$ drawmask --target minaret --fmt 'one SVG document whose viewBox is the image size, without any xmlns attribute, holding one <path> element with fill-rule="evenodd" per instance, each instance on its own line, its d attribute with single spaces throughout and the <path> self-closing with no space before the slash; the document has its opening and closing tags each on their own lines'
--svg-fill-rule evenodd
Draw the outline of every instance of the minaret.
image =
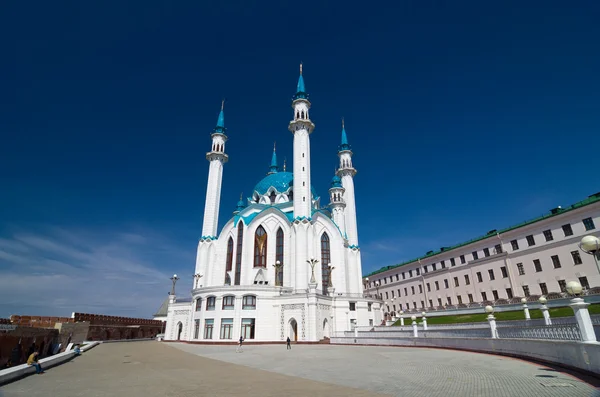
<svg viewBox="0 0 600 397">
<path fill-rule="evenodd" d="M 289 124 L 289 130 L 294 134 L 293 151 L 293 175 L 294 219 L 305 219 L 311 217 L 312 200 L 311 193 L 310 154 L 310 141 L 309 136 L 315 127 L 309 117 L 309 110 L 311 105 L 306 92 L 302 72 L 302 64 L 300 64 L 300 74 L 297 86 L 297 91 L 293 98 L 292 106 L 294 110 L 293 119 Z"/>
<path fill-rule="evenodd" d="M 337 174 L 341 179 L 342 185 L 345 190 L 343 197 L 346 205 L 345 216 L 346 230 L 348 242 L 350 248 L 358 248 L 358 238 L 356 212 L 356 208 L 353 178 L 357 171 L 352 164 L 352 153 L 351 148 L 348 142 L 345 130 L 344 122 L 342 119 L 342 131 L 341 144 L 339 148 L 338 154 L 340 161 L 339 170 L 338 168 Z"/>
<path fill-rule="evenodd" d="M 202 235 L 201 240 L 206 239 L 216 239 L 219 212 L 221 189 L 222 182 L 223 164 L 228 161 L 228 156 L 224 149 L 227 138 L 225 134 L 224 119 L 224 102 L 223 100 L 216 127 L 215 127 L 211 136 L 212 140 L 212 150 L 205 155 L 210 164 L 209 169 L 203 222 Z"/>
<path fill-rule="evenodd" d="M 329 190 L 330 196 L 330 202 L 329 206 L 331 210 L 332 216 L 334 222 L 338 227 L 344 238 L 346 233 L 345 218 L 345 213 L 344 213 L 346 205 L 343 197 L 345 190 L 342 184 L 341 180 L 339 176 L 335 175 L 332 179 L 331 186 Z"/>
<path fill-rule="evenodd" d="M 276 173 L 279 171 L 278 166 L 276 152 L 276 147 L 274 142 L 273 154 L 272 155 L 271 163 L 269 169 L 268 175 Z"/>
</svg>

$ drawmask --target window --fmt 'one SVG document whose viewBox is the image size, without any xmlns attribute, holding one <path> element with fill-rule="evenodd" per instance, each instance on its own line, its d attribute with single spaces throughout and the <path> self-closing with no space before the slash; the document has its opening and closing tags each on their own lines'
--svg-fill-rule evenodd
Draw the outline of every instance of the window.
<svg viewBox="0 0 600 397">
<path fill-rule="evenodd" d="M 457 296 L 458 304 L 462 304 L 462 297 L 459 295 Z"/>
<path fill-rule="evenodd" d="M 408 296 L 408 291 L 406 287 L 405 286 L 404 291 L 405 296 Z"/>
<path fill-rule="evenodd" d="M 396 281 L 399 281 L 399 275 L 397 274 L 394 276 L 396 277 Z"/>
<path fill-rule="evenodd" d="M 541 263 L 539 259 L 534 259 L 533 261 L 536 272 L 542 272 L 542 268 Z"/>
<path fill-rule="evenodd" d="M 595 229 L 595 226 L 592 218 L 590 217 L 588 218 L 582 220 L 582 221 L 586 230 L 587 231 Z"/>
<path fill-rule="evenodd" d="M 548 290 L 546 284 L 547 283 L 540 283 L 539 285 L 541 290 L 541 294 L 543 295 L 547 295 L 548 294 Z"/>
<path fill-rule="evenodd" d="M 484 255 L 485 257 L 489 257 L 490 255 L 490 253 L 489 248 L 485 248 L 483 249 Z"/>
<path fill-rule="evenodd" d="M 518 271 L 519 275 L 525 275 L 524 267 L 522 263 L 517 263 L 517 266 L 516 264 Z"/>
<path fill-rule="evenodd" d="M 199 335 L 200 324 L 200 320 L 198 319 L 195 320 L 194 338 L 194 339 L 198 339 Z"/>
<path fill-rule="evenodd" d="M 284 255 L 284 236 L 283 229 L 279 228 L 276 235 L 276 271 L 275 286 L 283 286 L 283 277 L 284 273 L 283 271 Z"/>
<path fill-rule="evenodd" d="M 506 288 L 507 297 L 508 299 L 512 299 L 513 297 L 512 289 L 510 288 Z"/>
<path fill-rule="evenodd" d="M 432 266 L 432 271 L 436 271 L 436 265 L 437 267 L 436 263 L 433 263 Z"/>
<path fill-rule="evenodd" d="M 547 242 L 550 241 L 554 240 L 553 239 L 552 231 L 549 229 L 544 231 L 543 232 L 544 236 Z"/>
<path fill-rule="evenodd" d="M 493 293 L 494 300 L 498 300 L 499 299 L 498 292 L 497 290 L 492 290 L 492 295 Z"/>
<path fill-rule="evenodd" d="M 216 298 L 213 296 L 209 297 L 208 296 L 206 303 L 206 311 L 215 310 L 215 304 Z"/>
<path fill-rule="evenodd" d="M 222 308 L 224 310 L 233 310 L 234 308 L 234 303 L 235 297 L 233 296 L 225 296 L 223 297 Z"/>
<path fill-rule="evenodd" d="M 478 281 L 479 282 L 483 282 L 483 280 L 481 272 L 477 272 L 476 274 Z"/>
<path fill-rule="evenodd" d="M 473 297 L 473 295 L 472 294 L 468 294 L 468 297 L 469 303 L 473 303 L 474 302 Z"/>
<path fill-rule="evenodd" d="M 416 268 L 415 271 L 416 269 L 416 275 L 419 276 L 420 274 L 420 268 Z"/>
<path fill-rule="evenodd" d="M 427 290 L 428 292 L 432 292 L 431 291 L 430 283 L 428 283 L 426 284 Z"/>
<path fill-rule="evenodd" d="M 445 263 L 445 262 L 443 259 L 440 263 L 442 269 L 445 269 L 446 268 Z"/>
<path fill-rule="evenodd" d="M 561 292 L 565 293 L 567 292 L 566 287 L 566 280 L 558 280 L 558 284 Z"/>
<path fill-rule="evenodd" d="M 254 260 L 254 267 L 261 267 L 266 268 L 267 241 L 267 234 L 265 230 L 262 225 L 257 228 L 255 235 Z"/>
<path fill-rule="evenodd" d="M 447 301 L 448 305 L 452 305 L 452 302 L 451 297 L 447 297 Z"/>
<path fill-rule="evenodd" d="M 435 281 L 435 285 L 436 289 L 437 290 L 441 289 L 439 287 L 439 285 L 438 281 Z"/>
<path fill-rule="evenodd" d="M 432 307 L 433 307 L 433 300 L 431 299 L 429 299 L 429 306 Z"/>
<path fill-rule="evenodd" d="M 226 271 L 230 271 L 232 270 L 233 260 L 233 245 L 234 247 L 233 239 L 231 236 L 228 241 L 227 249 L 226 264 Z"/>
<path fill-rule="evenodd" d="M 220 339 L 232 339 L 233 318 L 229 318 L 231 319 L 221 319 L 221 330 Z"/>
<path fill-rule="evenodd" d="M 447 279 L 444 279 L 444 284 L 446 289 L 450 288 L 449 287 L 449 284 Z"/>
<path fill-rule="evenodd" d="M 372 303 L 368 303 L 368 312 L 371 312 L 372 310 Z"/>
<path fill-rule="evenodd" d="M 529 287 L 528 285 L 524 285 L 522 286 L 524 294 L 525 297 L 529 297 L 530 296 L 530 292 Z"/>
<path fill-rule="evenodd" d="M 402 272 L 402 278 L 403 280 L 407 278 L 406 277 L 405 272 Z"/>
<path fill-rule="evenodd" d="M 562 229 L 564 233 L 565 237 L 567 237 L 573 235 L 573 233 L 572 228 L 570 224 L 566 224 L 562 226 Z"/>
<path fill-rule="evenodd" d="M 501 268 L 501 273 L 503 278 L 507 278 L 508 276 L 507 268 L 504 266 L 502 267 Z"/>
<path fill-rule="evenodd" d="M 420 283 L 418 287 L 419 287 L 419 293 L 421 294 L 423 291 L 422 285 Z"/>
<path fill-rule="evenodd" d="M 214 319 L 206 319 L 205 322 L 204 335 L 204 339 L 212 339 L 213 337 L 213 333 Z"/>
<path fill-rule="evenodd" d="M 349 310 L 352 311 L 356 311 L 356 302 L 349 302 Z"/>
<path fill-rule="evenodd" d="M 470 285 L 470 282 L 469 275 L 464 275 L 465 283 L 465 285 Z"/>
<path fill-rule="evenodd" d="M 399 288 L 397 291 L 398 297 L 402 296 L 401 295 L 401 291 Z"/>
<path fill-rule="evenodd" d="M 394 313 L 396 310 L 396 306 L 394 303 L 393 308 Z"/>
<path fill-rule="evenodd" d="M 583 288 L 585 289 L 589 289 L 590 287 L 588 282 L 587 277 L 579 277 L 579 281 Z"/>
<path fill-rule="evenodd" d="M 387 277 L 384 277 L 384 284 L 387 284 Z"/>
<path fill-rule="evenodd" d="M 388 292 L 385 292 L 386 296 L 386 300 L 390 298 L 389 297 Z"/>
<path fill-rule="evenodd" d="M 254 339 L 255 337 L 255 319 L 253 318 L 242 318 L 241 331 L 241 336 L 245 339 Z"/>
<path fill-rule="evenodd" d="M 513 251 L 519 249 L 519 245 L 517 240 L 516 239 L 511 241 L 511 244 Z"/>
<path fill-rule="evenodd" d="M 413 273 L 412 270 L 409 270 L 409 277 L 413 277 Z"/>
<path fill-rule="evenodd" d="M 464 255 L 460 255 L 460 258 L 461 264 L 465 264 L 466 262 L 465 256 Z"/>
<path fill-rule="evenodd" d="M 490 269 L 488 270 L 490 281 L 491 281 L 495 280 L 495 276 L 493 270 L 494 269 Z"/>
<path fill-rule="evenodd" d="M 450 258 L 450 262 L 452 267 L 454 267 L 456 265 L 455 260 L 454 258 Z"/>
<path fill-rule="evenodd" d="M 425 302 L 423 301 L 421 301 L 421 308 L 425 308 Z"/>
<path fill-rule="evenodd" d="M 321 256 L 322 278 L 322 286 L 323 294 L 328 294 L 328 288 L 331 282 L 329 272 L 329 266 L 331 261 L 330 248 L 330 240 L 327 233 L 323 233 L 321 237 Z M 386 284 L 387 282 L 387 276 L 386 278 Z"/>
<path fill-rule="evenodd" d="M 577 265 L 582 264 L 582 260 L 579 251 L 572 251 L 571 253 L 574 265 Z"/>
<path fill-rule="evenodd" d="M 459 281 L 458 277 L 454 277 L 454 283 L 455 287 L 458 287 L 459 285 Z"/>
<path fill-rule="evenodd" d="M 487 296 L 486 292 L 481 292 L 482 298 L 483 301 L 487 301 Z"/>
<path fill-rule="evenodd" d="M 554 268 L 556 269 L 561 268 L 561 264 L 558 255 L 553 255 L 551 257 L 553 264 Z"/>
<path fill-rule="evenodd" d="M 234 284 L 236 285 L 240 285 L 241 277 L 241 264 L 242 258 L 243 236 L 243 223 L 241 220 L 238 224 L 238 234 L 237 238 L 236 257 L 236 264 Z"/>
<path fill-rule="evenodd" d="M 201 298 L 199 298 L 196 300 L 195 309 L 196 312 L 201 311 L 201 306 L 202 302 Z"/>
<path fill-rule="evenodd" d="M 477 251 L 473 251 L 472 253 L 474 261 L 475 260 L 479 259 L 478 258 L 478 254 Z"/>
<path fill-rule="evenodd" d="M 242 309 L 247 310 L 251 310 L 256 309 L 256 297 L 252 295 L 248 295 L 243 297 Z"/>
<path fill-rule="evenodd" d="M 392 289 L 391 293 L 392 298 L 396 297 L 393 295 L 395 294 L 393 290 Z"/>
<path fill-rule="evenodd" d="M 442 302 L 441 298 L 438 298 L 438 306 L 442 306 Z"/>
<path fill-rule="evenodd" d="M 411 292 L 413 296 L 415 293 L 415 287 L 413 286 L 411 286 Z"/>
<path fill-rule="evenodd" d="M 535 240 L 533 235 L 529 235 L 525 237 L 527 238 L 526 239 L 528 243 L 528 246 L 534 246 L 535 244 Z"/>
<path fill-rule="evenodd" d="M 423 272 L 426 273 L 428 273 L 428 268 L 426 264 L 423 268 Z"/>
</svg>

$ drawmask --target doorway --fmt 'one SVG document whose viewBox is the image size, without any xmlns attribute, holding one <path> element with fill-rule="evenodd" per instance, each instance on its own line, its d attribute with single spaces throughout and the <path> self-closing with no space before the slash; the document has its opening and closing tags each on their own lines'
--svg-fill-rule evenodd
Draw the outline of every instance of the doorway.
<svg viewBox="0 0 600 397">
<path fill-rule="evenodd" d="M 330 338 L 330 329 L 329 324 L 327 319 L 324 319 L 323 324 L 323 337 L 326 338 Z"/>
<path fill-rule="evenodd" d="M 295 343 L 298 339 L 297 325 L 297 321 L 293 318 L 292 317 L 289 321 L 289 336 L 291 341 L 295 341 Z"/>
<path fill-rule="evenodd" d="M 181 322 L 179 322 L 177 326 L 178 328 L 177 340 L 180 340 L 183 328 L 183 326 Z"/>
</svg>

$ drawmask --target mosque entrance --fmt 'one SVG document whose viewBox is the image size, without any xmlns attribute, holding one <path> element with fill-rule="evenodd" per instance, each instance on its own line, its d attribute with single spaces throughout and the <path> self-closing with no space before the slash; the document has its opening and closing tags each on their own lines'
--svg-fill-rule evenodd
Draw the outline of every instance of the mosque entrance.
<svg viewBox="0 0 600 397">
<path fill-rule="evenodd" d="M 178 340 L 180 340 L 182 332 L 183 326 L 181 322 L 179 322 L 177 327 L 178 327 L 177 341 Z"/>
<path fill-rule="evenodd" d="M 291 318 L 289 322 L 289 336 L 291 341 L 297 341 L 298 336 L 297 329 L 297 323 L 295 319 L 293 318 Z"/>
<path fill-rule="evenodd" d="M 323 324 L 323 337 L 326 338 L 330 338 L 330 329 L 329 324 L 327 319 L 324 319 Z"/>
</svg>

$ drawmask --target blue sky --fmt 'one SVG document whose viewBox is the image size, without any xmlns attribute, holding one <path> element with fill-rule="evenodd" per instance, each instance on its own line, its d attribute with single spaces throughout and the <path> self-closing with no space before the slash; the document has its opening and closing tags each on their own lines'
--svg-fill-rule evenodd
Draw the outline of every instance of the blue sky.
<svg viewBox="0 0 600 397">
<path fill-rule="evenodd" d="M 200 235 L 208 166 L 205 157 L 222 98 L 226 99 L 225 113 L 230 161 L 224 169 L 220 224 L 226 223 L 242 191 L 246 197 L 268 170 L 273 141 L 277 141 L 279 159 L 292 157 L 292 135 L 287 130 L 300 61 L 304 62 L 304 78 L 313 104 L 312 167 L 313 184 L 327 204 L 327 188 L 337 161 L 341 117 L 345 117 L 347 133 L 355 155 L 359 236 L 365 273 L 534 217 L 558 205 L 568 205 L 600 190 L 596 164 L 600 144 L 600 57 L 598 49 L 600 6 L 592 1 L 425 2 L 413 1 L 378 3 L 321 1 L 317 2 L 145 2 L 13 2 L 2 5 L 0 32 L 4 48 L 0 65 L 0 317 L 18 313 L 64 315 L 76 311 L 146 317 L 156 310 L 170 288 L 168 277 L 175 272 L 184 277 L 178 286 L 183 295 L 191 286 L 197 240 Z"/>
</svg>

